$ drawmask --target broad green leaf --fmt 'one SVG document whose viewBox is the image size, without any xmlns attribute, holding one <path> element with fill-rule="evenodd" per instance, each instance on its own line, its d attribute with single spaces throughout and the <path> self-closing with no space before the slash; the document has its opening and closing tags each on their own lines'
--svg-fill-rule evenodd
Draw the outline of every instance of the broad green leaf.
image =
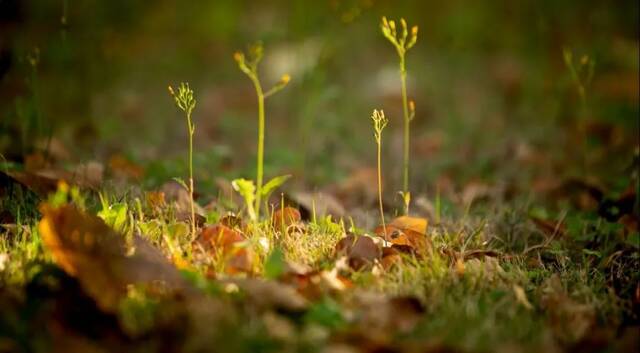
<svg viewBox="0 0 640 353">
<path fill-rule="evenodd" d="M 97 215 L 104 220 L 105 223 L 117 231 L 124 232 L 127 225 L 128 215 L 127 216 L 128 207 L 126 203 L 115 203 L 100 211 L 99 211 Z"/>
<path fill-rule="evenodd" d="M 280 176 L 277 176 L 270 180 L 263 186 L 262 191 L 262 195 L 265 200 L 267 200 L 272 192 L 286 182 L 291 176 L 292 175 L 284 175 Z"/>
</svg>

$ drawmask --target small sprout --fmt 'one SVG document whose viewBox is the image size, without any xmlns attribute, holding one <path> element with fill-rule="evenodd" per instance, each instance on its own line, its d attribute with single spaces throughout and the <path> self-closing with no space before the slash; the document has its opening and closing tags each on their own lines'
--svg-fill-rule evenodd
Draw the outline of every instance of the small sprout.
<svg viewBox="0 0 640 353">
<path fill-rule="evenodd" d="M 563 57 L 565 64 L 570 72 L 571 78 L 578 91 L 581 100 L 584 106 L 586 103 L 586 92 L 592 81 L 594 73 L 595 61 L 587 55 L 583 55 L 577 62 L 574 62 L 574 58 L 572 50 L 565 48 L 563 50 Z"/>
<path fill-rule="evenodd" d="M 374 137 L 376 142 L 377 148 L 377 169 L 378 189 L 379 207 L 382 227 L 386 238 L 386 229 L 384 217 L 384 213 L 382 197 L 382 175 L 381 156 L 382 134 L 383 129 L 387 126 L 388 120 L 385 116 L 383 110 L 374 110 L 371 116 L 373 122 L 374 132 Z"/>
<path fill-rule="evenodd" d="M 404 18 L 400 18 L 400 33 L 398 34 L 396 27 L 396 23 L 392 20 L 387 20 L 386 16 L 381 19 L 381 30 L 383 34 L 395 47 L 399 57 L 402 100 L 403 106 L 404 128 L 403 157 L 403 193 L 409 193 L 409 156 L 410 134 L 410 122 L 415 116 L 415 103 L 412 103 L 410 108 L 407 98 L 406 77 L 407 75 L 405 63 L 405 53 L 417 43 L 418 26 L 412 26 L 409 34 L 408 25 Z"/>
<path fill-rule="evenodd" d="M 257 165 L 256 187 L 253 208 L 254 210 L 252 219 L 257 220 L 259 218 L 262 199 L 264 195 L 263 188 L 263 170 L 264 148 L 265 113 L 264 104 L 264 100 L 274 94 L 285 88 L 291 79 L 290 74 L 284 74 L 278 82 L 271 88 L 265 92 L 262 87 L 258 74 L 258 65 L 262 59 L 264 54 L 263 44 L 259 42 L 249 46 L 246 55 L 241 52 L 236 52 L 233 56 L 238 65 L 239 69 L 249 77 L 254 86 L 258 100 L 258 142 Z"/>
<path fill-rule="evenodd" d="M 191 90 L 188 83 L 181 83 L 176 92 L 171 85 L 168 86 L 168 90 L 170 94 L 174 99 L 176 106 L 185 113 L 189 135 L 189 153 L 188 157 L 189 171 L 189 182 L 188 191 L 190 195 L 191 219 L 191 227 L 192 237 L 196 237 L 196 231 L 195 208 L 193 196 L 194 194 L 193 167 L 193 136 L 195 132 L 195 126 L 192 120 L 192 113 L 196 105 L 196 101 L 193 90 Z"/>
</svg>

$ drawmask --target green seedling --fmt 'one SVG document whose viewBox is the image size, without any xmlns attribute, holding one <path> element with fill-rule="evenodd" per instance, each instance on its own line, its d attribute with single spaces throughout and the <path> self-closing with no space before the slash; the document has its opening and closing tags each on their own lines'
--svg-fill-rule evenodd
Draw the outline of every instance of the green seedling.
<svg viewBox="0 0 640 353">
<path fill-rule="evenodd" d="M 378 189 L 379 207 L 381 219 L 381 223 L 386 236 L 386 227 L 384 217 L 384 213 L 382 197 L 382 175 L 381 158 L 382 132 L 388 123 L 388 120 L 385 116 L 383 110 L 374 110 L 371 116 L 373 122 L 374 130 L 374 137 L 376 142 L 377 148 L 377 169 Z"/>
<path fill-rule="evenodd" d="M 184 112 L 186 117 L 189 136 L 189 153 L 188 157 L 189 171 L 189 184 L 187 188 L 190 195 L 191 221 L 191 234 L 194 238 L 196 234 L 195 210 L 193 194 L 194 196 L 193 166 L 193 136 L 195 132 L 195 126 L 192 119 L 192 113 L 196 105 L 196 101 L 193 95 L 193 90 L 191 90 L 188 83 L 181 83 L 176 93 L 171 86 L 168 86 L 169 92 L 174 99 L 177 107 Z"/>
<path fill-rule="evenodd" d="M 571 77 L 572 82 L 576 89 L 580 100 L 579 112 L 577 116 L 583 118 L 576 121 L 577 132 L 580 139 L 580 149 L 585 151 L 587 147 L 586 143 L 588 137 L 587 135 L 585 118 L 588 112 L 587 101 L 587 91 L 590 86 L 593 79 L 595 67 L 595 61 L 587 55 L 581 56 L 579 60 L 575 61 L 572 49 L 563 48 L 563 58 Z M 581 157 L 582 168 L 586 170 L 587 164 L 587 158 L 584 153 Z"/>
<path fill-rule="evenodd" d="M 264 141 L 265 119 L 265 110 L 264 103 L 265 99 L 271 96 L 284 88 L 290 82 L 290 75 L 284 74 L 278 83 L 275 84 L 272 88 L 265 92 L 262 87 L 258 73 L 258 65 L 263 57 L 264 49 L 261 43 L 257 43 L 248 47 L 247 55 L 241 52 L 235 52 L 234 58 L 238 65 L 239 69 L 247 75 L 253 83 L 256 93 L 258 101 L 258 137 L 257 168 L 256 185 L 253 199 L 253 214 L 252 219 L 259 220 L 262 199 L 266 195 L 263 191 Z M 276 183 L 275 187 L 279 186 L 285 179 L 278 182 L 277 177 L 268 183 Z M 245 180 L 239 184 L 235 183 L 240 187 L 247 184 Z M 250 202 L 244 194 L 245 201 Z"/>
<path fill-rule="evenodd" d="M 567 48 L 563 48 L 563 56 L 565 64 L 570 73 L 572 81 L 576 87 L 583 106 L 586 104 L 587 94 L 586 92 L 592 81 L 594 75 L 595 61 L 587 55 L 583 55 L 576 63 L 574 60 L 573 51 Z"/>
<path fill-rule="evenodd" d="M 409 188 L 409 157 L 410 135 L 410 123 L 415 116 L 415 104 L 413 101 L 409 102 L 407 96 L 406 80 L 407 74 L 405 60 L 406 52 L 414 46 L 417 42 L 418 26 L 413 26 L 410 34 L 404 17 L 400 19 L 400 23 L 399 34 L 395 21 L 383 17 L 381 23 L 381 29 L 383 34 L 395 47 L 399 57 L 399 62 L 404 123 L 403 161 L 403 188 L 401 193 L 405 207 L 405 214 L 408 213 L 408 202 L 410 201 Z"/>
<path fill-rule="evenodd" d="M 253 181 L 245 179 L 236 179 L 232 181 L 233 188 L 244 198 L 247 209 L 247 213 L 252 221 L 257 221 L 259 217 L 259 210 L 258 203 L 261 199 L 268 200 L 273 191 L 274 191 L 291 177 L 290 175 L 285 175 L 281 176 L 277 176 L 269 181 L 258 191 Z"/>
</svg>

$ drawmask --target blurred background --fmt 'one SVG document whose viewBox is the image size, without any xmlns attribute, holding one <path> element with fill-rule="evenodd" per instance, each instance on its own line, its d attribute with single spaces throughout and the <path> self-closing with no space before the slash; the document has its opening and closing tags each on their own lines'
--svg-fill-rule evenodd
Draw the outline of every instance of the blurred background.
<svg viewBox="0 0 640 353">
<path fill-rule="evenodd" d="M 312 190 L 350 177 L 366 168 L 375 167 L 375 148 L 370 118 L 373 108 L 384 109 L 391 122 L 384 135 L 383 161 L 388 192 L 400 189 L 402 116 L 397 54 L 379 31 L 380 16 L 396 19 L 403 17 L 420 28 L 418 43 L 407 55 L 409 98 L 416 100 L 416 117 L 412 124 L 412 190 L 433 194 L 435 188 L 455 188 L 475 182 L 524 189 L 562 175 L 598 175 L 602 182 L 621 189 L 628 185 L 628 179 L 619 180 L 638 150 L 638 1 L 517 1 L 279 0 L 263 1 L 229 0 L 194 1 L 82 0 L 0 0 L 0 151 L 5 165 L 24 167 L 35 154 L 47 164 L 67 166 L 94 160 L 106 164 L 116 156 L 144 168 L 143 184 L 151 187 L 186 173 L 187 125 L 167 91 L 167 86 L 189 81 L 196 95 L 196 180 L 201 191 L 215 190 L 215 178 L 253 177 L 257 128 L 256 98 L 251 83 L 233 61 L 233 53 L 260 39 L 265 44 L 265 58 L 259 69 L 265 87 L 270 87 L 286 72 L 292 76 L 290 85 L 267 101 L 266 176 L 293 173 L 293 185 Z M 563 50 L 573 53 L 574 63 L 594 62 L 593 79 L 585 88 L 585 101 L 581 101 L 576 83 L 563 57 Z"/>
</svg>

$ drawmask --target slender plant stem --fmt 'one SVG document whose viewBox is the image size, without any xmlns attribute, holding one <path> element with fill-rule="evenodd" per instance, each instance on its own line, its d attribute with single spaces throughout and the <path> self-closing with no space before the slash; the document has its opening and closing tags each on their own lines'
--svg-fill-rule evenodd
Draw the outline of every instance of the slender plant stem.
<svg viewBox="0 0 640 353">
<path fill-rule="evenodd" d="M 381 168 L 382 170 L 381 161 L 381 142 L 380 139 L 377 143 L 377 167 L 378 189 L 379 207 L 381 219 L 381 222 L 383 229 L 384 234 L 386 239 L 387 232 L 386 229 L 384 213 L 382 197 L 382 177 Z"/>
<path fill-rule="evenodd" d="M 256 90 L 258 101 L 258 141 L 257 164 L 256 190 L 255 205 L 256 220 L 260 218 L 260 214 L 263 179 L 263 170 L 264 148 L 264 133 L 265 123 L 264 100 L 264 93 L 257 77 L 251 77 Z"/>
<path fill-rule="evenodd" d="M 195 217 L 194 194 L 193 166 L 193 135 L 195 130 L 192 121 L 190 112 L 187 116 L 189 133 L 189 190 L 190 196 L 191 218 L 191 227 L 192 237 L 196 237 L 196 221 Z"/>
<path fill-rule="evenodd" d="M 403 157 L 403 192 L 406 194 L 409 190 L 409 159 L 410 133 L 409 126 L 410 122 L 408 105 L 406 83 L 406 78 L 407 74 L 406 72 L 404 55 L 400 55 L 400 71 L 401 83 L 402 97 L 404 121 L 404 134 Z"/>
</svg>

